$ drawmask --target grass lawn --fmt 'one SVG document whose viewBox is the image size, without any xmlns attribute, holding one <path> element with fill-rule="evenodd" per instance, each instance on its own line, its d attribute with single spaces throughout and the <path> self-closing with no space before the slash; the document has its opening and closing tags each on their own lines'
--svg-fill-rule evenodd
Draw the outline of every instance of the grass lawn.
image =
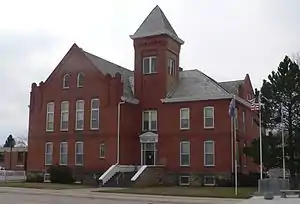
<svg viewBox="0 0 300 204">
<path fill-rule="evenodd" d="M 238 190 L 238 194 L 236 197 L 235 194 L 234 188 L 212 187 L 146 187 L 144 188 L 137 188 L 117 189 L 113 190 L 97 191 L 99 192 L 122 193 L 143 194 L 154 195 L 158 195 L 181 196 L 202 197 L 235 198 L 249 198 L 255 191 L 256 193 L 256 188 L 239 188 Z"/>
<path fill-rule="evenodd" d="M 68 189 L 74 189 L 87 188 L 87 186 L 77 184 L 63 184 L 45 183 L 40 183 L 22 182 L 7 182 L 9 183 L 0 182 L 0 187 L 8 187 L 25 188 L 43 189 L 61 190 Z"/>
</svg>

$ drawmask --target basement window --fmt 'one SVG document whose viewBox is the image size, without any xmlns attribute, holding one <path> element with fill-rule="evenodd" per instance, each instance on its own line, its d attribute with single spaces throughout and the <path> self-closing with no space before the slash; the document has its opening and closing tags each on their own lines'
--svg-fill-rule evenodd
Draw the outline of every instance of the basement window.
<svg viewBox="0 0 300 204">
<path fill-rule="evenodd" d="M 215 186 L 216 184 L 216 180 L 214 176 L 205 176 L 204 179 L 204 185 L 207 186 Z"/>
<path fill-rule="evenodd" d="M 180 176 L 179 179 L 179 185 L 184 186 L 186 186 L 190 185 L 190 176 Z"/>
</svg>

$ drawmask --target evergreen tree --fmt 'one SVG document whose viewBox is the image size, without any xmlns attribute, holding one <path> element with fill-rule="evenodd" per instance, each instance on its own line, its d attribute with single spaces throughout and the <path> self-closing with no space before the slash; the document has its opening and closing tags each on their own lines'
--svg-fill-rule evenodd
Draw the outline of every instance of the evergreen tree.
<svg viewBox="0 0 300 204">
<path fill-rule="evenodd" d="M 9 135 L 6 140 L 4 146 L 5 147 L 9 147 L 10 149 L 10 168 L 11 170 L 12 162 L 12 149 L 16 144 L 16 142 L 13 136 L 11 135 Z"/>
</svg>

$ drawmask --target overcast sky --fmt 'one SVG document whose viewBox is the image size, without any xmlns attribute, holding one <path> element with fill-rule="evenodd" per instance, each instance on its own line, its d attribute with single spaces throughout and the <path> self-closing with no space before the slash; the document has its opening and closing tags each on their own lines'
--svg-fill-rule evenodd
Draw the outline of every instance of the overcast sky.
<svg viewBox="0 0 300 204">
<path fill-rule="evenodd" d="M 134 33 L 144 19 L 156 5 L 160 6 L 181 39 L 185 40 L 181 53 L 181 66 L 185 69 L 199 69 L 218 81 L 242 79 L 249 73 L 254 87 L 260 87 L 263 79 L 273 70 L 274 70 L 286 54 L 291 55 L 300 51 L 300 0 L 182 0 L 99 0 L 71 1 L 63 0 L 39 1 L 30 0 L 22 1 L 11 0 L 1 4 L 0 11 L 0 85 L 2 89 L 0 104 L 0 140 L 1 144 L 10 133 L 15 136 L 26 135 L 28 127 L 28 113 L 29 95 L 31 83 L 44 81 L 53 70 L 74 42 L 87 51 L 125 67 L 133 70 L 133 43 L 129 36 Z"/>
</svg>

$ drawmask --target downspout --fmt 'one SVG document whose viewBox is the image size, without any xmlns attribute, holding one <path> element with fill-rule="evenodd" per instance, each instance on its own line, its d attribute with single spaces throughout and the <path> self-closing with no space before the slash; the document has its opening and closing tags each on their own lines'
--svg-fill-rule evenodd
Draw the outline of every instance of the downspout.
<svg viewBox="0 0 300 204">
<path fill-rule="evenodd" d="M 121 105 L 126 103 L 124 102 L 126 101 L 122 101 L 118 103 L 117 118 L 117 162 L 116 164 L 118 165 L 120 161 L 120 117 Z"/>
</svg>

